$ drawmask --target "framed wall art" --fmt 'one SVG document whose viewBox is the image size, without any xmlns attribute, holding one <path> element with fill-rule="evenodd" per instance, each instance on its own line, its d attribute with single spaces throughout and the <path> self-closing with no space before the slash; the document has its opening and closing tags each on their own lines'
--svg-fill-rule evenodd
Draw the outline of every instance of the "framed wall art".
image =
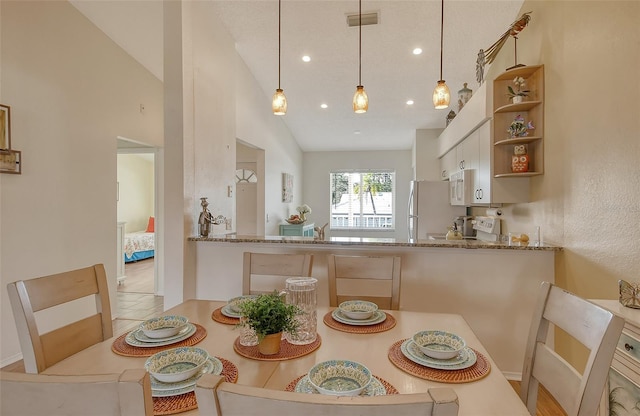
<svg viewBox="0 0 640 416">
<path fill-rule="evenodd" d="M 0 149 L 0 173 L 6 173 L 21 174 L 21 152 L 16 150 L 10 150 Z"/>
<path fill-rule="evenodd" d="M 6 150 L 11 149 L 11 137 L 10 114 L 10 107 L 6 105 L 0 104 L 0 150 Z"/>
<path fill-rule="evenodd" d="M 293 174 L 283 173 L 282 176 L 282 202 L 289 203 L 293 201 Z"/>
</svg>

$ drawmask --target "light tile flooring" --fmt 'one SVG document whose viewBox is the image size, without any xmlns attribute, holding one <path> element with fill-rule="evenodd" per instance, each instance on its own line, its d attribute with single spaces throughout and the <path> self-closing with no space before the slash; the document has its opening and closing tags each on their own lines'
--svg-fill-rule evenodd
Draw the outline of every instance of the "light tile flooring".
<svg viewBox="0 0 640 416">
<path fill-rule="evenodd" d="M 117 299 L 117 304 L 113 309 L 113 314 L 118 317 L 113 321 L 114 327 L 114 336 L 117 336 L 140 324 L 141 321 L 160 314 L 164 311 L 163 304 L 163 296 L 156 296 L 153 294 L 154 264 L 154 259 L 147 259 L 139 262 L 125 264 L 125 272 L 126 278 L 124 282 L 118 286 Z"/>
</svg>

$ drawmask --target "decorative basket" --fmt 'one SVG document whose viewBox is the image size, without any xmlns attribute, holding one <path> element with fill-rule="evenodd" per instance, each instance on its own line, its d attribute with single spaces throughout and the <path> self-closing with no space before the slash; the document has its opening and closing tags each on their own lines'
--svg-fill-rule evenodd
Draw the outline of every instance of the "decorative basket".
<svg viewBox="0 0 640 416">
<path fill-rule="evenodd" d="M 640 284 L 635 282 L 634 283 L 630 283 L 623 280 L 618 280 L 619 288 L 619 300 L 622 305 L 629 308 L 640 309 Z"/>
<path fill-rule="evenodd" d="M 295 225 L 303 224 L 307 220 L 292 220 L 287 218 L 285 221 L 290 224 Z"/>
</svg>

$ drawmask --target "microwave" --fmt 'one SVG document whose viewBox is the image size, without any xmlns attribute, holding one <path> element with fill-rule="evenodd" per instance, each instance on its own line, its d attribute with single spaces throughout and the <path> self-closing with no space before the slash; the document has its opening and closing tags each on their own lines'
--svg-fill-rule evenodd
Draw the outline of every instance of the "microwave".
<svg viewBox="0 0 640 416">
<path fill-rule="evenodd" d="M 473 201 L 473 186 L 472 182 L 473 176 L 473 170 L 469 169 L 458 171 L 450 175 L 449 179 L 450 193 L 449 191 L 450 199 L 450 204 L 456 206 L 470 206 Z"/>
</svg>

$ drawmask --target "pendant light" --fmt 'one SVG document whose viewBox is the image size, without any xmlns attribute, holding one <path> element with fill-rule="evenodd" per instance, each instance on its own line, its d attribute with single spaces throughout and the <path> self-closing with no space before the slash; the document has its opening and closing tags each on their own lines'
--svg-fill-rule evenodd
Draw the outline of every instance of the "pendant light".
<svg viewBox="0 0 640 416">
<path fill-rule="evenodd" d="M 444 13 L 444 0 L 442 0 L 441 11 L 441 30 L 440 65 L 440 79 L 437 83 L 437 85 L 433 93 L 433 102 L 435 109 L 445 109 L 449 107 L 450 101 L 450 93 L 449 89 L 444 80 L 442 75 L 443 61 L 443 35 Z"/>
<path fill-rule="evenodd" d="M 353 98 L 353 109 L 355 113 L 365 113 L 368 109 L 368 97 L 365 91 L 361 81 L 361 46 L 362 42 L 361 39 L 362 25 L 362 21 L 361 0 L 359 0 L 359 79 L 356 91 Z"/>
<path fill-rule="evenodd" d="M 280 87 L 280 65 L 281 57 L 281 0 L 279 0 L 278 7 L 278 86 L 272 100 L 272 109 L 274 115 L 285 115 L 287 110 L 287 101 L 283 91 Z"/>
</svg>

